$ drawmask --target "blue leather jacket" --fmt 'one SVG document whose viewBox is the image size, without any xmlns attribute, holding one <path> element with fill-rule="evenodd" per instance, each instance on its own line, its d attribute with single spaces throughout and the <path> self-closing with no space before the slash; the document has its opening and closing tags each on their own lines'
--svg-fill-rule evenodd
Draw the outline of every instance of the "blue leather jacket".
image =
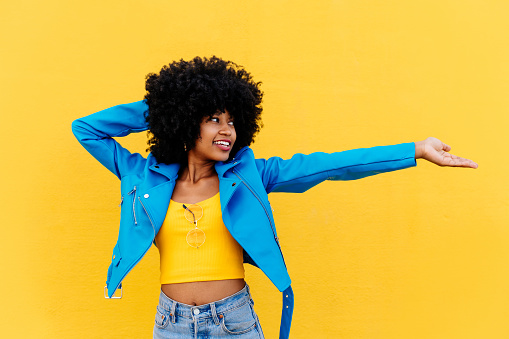
<svg viewBox="0 0 509 339">
<path fill-rule="evenodd" d="M 293 295 L 290 278 L 284 261 L 268 197 L 269 192 L 304 192 L 324 180 L 351 180 L 408 167 L 415 166 L 415 147 L 414 142 L 396 145 L 352 150 L 328 154 L 319 152 L 307 155 L 297 154 L 287 161 L 277 157 L 266 159 L 256 159 L 248 146 L 238 151 L 233 160 L 226 162 L 217 162 L 215 166 L 219 179 L 220 200 L 224 224 L 234 238 L 244 248 L 244 261 L 260 268 L 278 289 L 283 292 L 283 307 L 280 332 L 280 338 L 288 338 L 293 310 Z M 158 163 L 151 153 L 146 158 L 137 153 L 133 154 L 123 147 L 113 138 L 147 130 L 143 113 L 149 108 L 143 100 L 131 103 L 115 106 L 73 121 L 72 126 L 73 133 L 86 150 L 121 180 L 121 212 L 119 236 L 113 251 L 106 282 L 107 297 L 111 298 L 117 289 L 122 288 L 122 280 L 141 259 L 150 248 L 164 220 L 179 171 L 179 165 Z"/>
</svg>

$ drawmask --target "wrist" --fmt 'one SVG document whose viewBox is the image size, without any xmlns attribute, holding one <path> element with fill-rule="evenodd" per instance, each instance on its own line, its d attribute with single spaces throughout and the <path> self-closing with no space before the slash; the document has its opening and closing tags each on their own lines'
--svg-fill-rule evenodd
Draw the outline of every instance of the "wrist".
<svg viewBox="0 0 509 339">
<path fill-rule="evenodd" d="M 423 157 L 424 153 L 424 141 L 417 141 L 419 142 L 414 142 L 415 146 L 415 159 L 419 159 Z"/>
</svg>

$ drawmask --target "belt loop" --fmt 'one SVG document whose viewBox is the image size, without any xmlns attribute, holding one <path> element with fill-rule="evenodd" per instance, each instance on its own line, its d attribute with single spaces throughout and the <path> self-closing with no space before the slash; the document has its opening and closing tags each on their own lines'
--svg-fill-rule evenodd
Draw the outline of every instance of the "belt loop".
<svg viewBox="0 0 509 339">
<path fill-rule="evenodd" d="M 214 302 L 212 302 L 211 304 L 210 302 L 210 306 L 213 320 L 214 320 L 215 325 L 219 325 L 219 320 L 216 311 L 216 306 Z"/>
<path fill-rule="evenodd" d="M 175 323 L 176 315 L 175 313 L 176 307 L 177 302 L 175 301 L 173 301 L 171 307 L 170 314 L 170 318 L 172 323 Z"/>
</svg>

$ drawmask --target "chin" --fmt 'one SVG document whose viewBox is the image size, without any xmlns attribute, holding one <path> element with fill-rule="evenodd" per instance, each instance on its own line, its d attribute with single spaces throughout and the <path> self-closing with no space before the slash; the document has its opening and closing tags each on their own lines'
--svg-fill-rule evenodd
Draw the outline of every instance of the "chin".
<svg viewBox="0 0 509 339">
<path fill-rule="evenodd" d="M 221 159 L 217 161 L 227 162 L 225 161 L 228 161 L 229 157 L 229 155 L 225 157 L 221 157 Z"/>
<path fill-rule="evenodd" d="M 223 153 L 217 156 L 216 159 L 219 159 L 216 161 L 220 161 L 224 162 L 228 161 L 228 160 L 230 157 L 231 152 L 227 152 L 229 153 Z"/>
</svg>

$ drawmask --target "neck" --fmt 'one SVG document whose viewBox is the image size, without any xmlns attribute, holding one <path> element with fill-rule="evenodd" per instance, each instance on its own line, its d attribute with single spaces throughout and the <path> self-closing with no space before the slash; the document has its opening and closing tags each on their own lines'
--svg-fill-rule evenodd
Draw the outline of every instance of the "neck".
<svg viewBox="0 0 509 339">
<path fill-rule="evenodd" d="M 187 182 L 191 184 L 197 183 L 200 179 L 208 178 L 213 176 L 217 176 L 215 169 L 215 161 L 200 161 L 188 159 L 188 165 L 184 168 L 179 176 L 180 179 Z"/>
</svg>

